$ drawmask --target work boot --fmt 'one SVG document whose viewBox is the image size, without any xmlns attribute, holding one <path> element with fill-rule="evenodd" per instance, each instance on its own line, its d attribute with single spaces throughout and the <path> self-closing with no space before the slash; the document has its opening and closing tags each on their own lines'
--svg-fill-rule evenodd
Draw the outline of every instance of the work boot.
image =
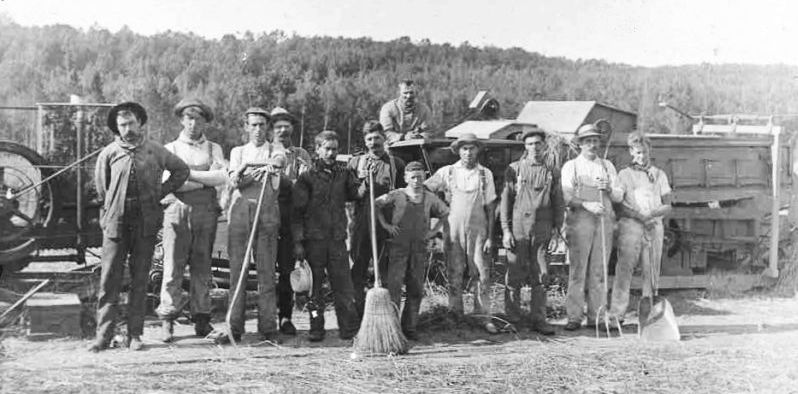
<svg viewBox="0 0 798 394">
<path fill-rule="evenodd" d="M 505 289 L 505 299 L 504 299 L 506 319 L 507 321 L 516 325 L 521 322 L 522 318 L 522 314 L 520 306 L 520 289 L 507 287 Z"/>
<path fill-rule="evenodd" d="M 282 343 L 277 332 L 271 332 L 267 333 L 259 333 L 259 339 L 262 341 L 266 341 L 278 344 Z"/>
<path fill-rule="evenodd" d="M 226 345 L 231 344 L 230 336 L 225 333 L 220 333 L 220 335 L 214 338 L 214 343 L 218 345 Z M 241 341 L 241 334 L 233 334 L 233 339 L 237 344 L 242 342 Z"/>
<path fill-rule="evenodd" d="M 128 346 L 130 351 L 139 351 L 143 349 L 143 344 L 140 338 L 140 336 L 134 336 L 129 338 L 128 342 Z"/>
<path fill-rule="evenodd" d="M 555 329 L 548 323 L 544 320 L 538 320 L 534 322 L 531 327 L 530 327 L 532 331 L 535 331 L 543 335 L 549 336 L 555 334 Z"/>
<path fill-rule="evenodd" d="M 213 328 L 210 323 L 210 314 L 196 314 L 193 319 L 195 324 L 194 327 L 196 336 L 201 337 L 205 337 L 212 332 L 213 332 Z"/>
<path fill-rule="evenodd" d="M 174 338 L 173 335 L 174 322 L 171 320 L 163 320 L 161 326 L 161 340 L 166 343 L 172 342 Z"/>
<path fill-rule="evenodd" d="M 568 321 L 564 328 L 565 330 L 570 331 L 574 331 L 580 328 L 581 326 L 581 322 L 575 321 Z"/>
<path fill-rule="evenodd" d="M 297 332 L 295 327 L 289 318 L 282 318 L 281 320 L 280 329 L 279 329 L 281 333 L 291 336 L 295 336 Z"/>
<path fill-rule="evenodd" d="M 109 347 L 106 341 L 94 341 L 87 349 L 88 351 L 93 353 L 97 353 L 101 351 L 105 350 Z"/>
<path fill-rule="evenodd" d="M 314 310 L 310 310 L 310 321 L 309 340 L 312 342 L 318 342 L 323 340 L 325 336 L 324 321 L 323 311 Z"/>
</svg>

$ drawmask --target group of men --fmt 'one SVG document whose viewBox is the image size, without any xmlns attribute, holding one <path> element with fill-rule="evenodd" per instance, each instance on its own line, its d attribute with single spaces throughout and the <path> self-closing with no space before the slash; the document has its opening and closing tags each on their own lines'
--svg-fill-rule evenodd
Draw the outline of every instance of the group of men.
<svg viewBox="0 0 798 394">
<path fill-rule="evenodd" d="M 496 193 L 492 172 L 477 161 L 484 144 L 473 135 L 464 135 L 450 144 L 459 161 L 438 169 L 428 180 L 425 166 L 418 162 L 405 163 L 387 152 L 386 145 L 392 141 L 427 136 L 429 109 L 416 101 L 413 81 L 402 81 L 397 99 L 383 105 L 379 121 L 367 121 L 362 130 L 367 153 L 353 157 L 348 164 L 338 163 L 338 134 L 324 130 L 314 137 L 315 160 L 303 148 L 293 146 L 291 135 L 297 119 L 284 109 L 249 108 L 243 115 L 249 142 L 232 149 L 227 165 L 220 146 L 205 137 L 206 124 L 214 119 L 212 110 L 199 99 L 184 99 L 174 107 L 182 129 L 177 139 L 164 146 L 146 139 L 141 131 L 148 118 L 145 109 L 133 101 L 120 104 L 110 110 L 106 124 L 117 138 L 102 151 L 95 166 L 98 197 L 104 201 L 100 222 L 103 229 L 102 272 L 97 315 L 97 335 L 89 350 L 100 351 L 110 346 L 125 260 L 130 270 L 131 282 L 127 308 L 127 345 L 132 351 L 141 349 L 147 277 L 159 227 L 163 226 L 164 276 L 157 313 L 162 321 L 162 340 L 172 342 L 174 321 L 188 303 L 196 334 L 203 337 L 215 332 L 210 323 L 211 255 L 220 208 L 217 188 L 229 187 L 228 240 L 231 280 L 230 331 L 216 337 L 219 342 L 239 341 L 244 333 L 246 282 L 239 286 L 236 280 L 251 256 L 258 273 L 258 332 L 263 340 L 275 340 L 278 334 L 297 335 L 292 318 L 293 294 L 289 278 L 296 260 L 308 260 L 313 279 L 307 308 L 310 315 L 309 340 L 324 340 L 325 279 L 329 279 L 341 338 L 350 339 L 357 333 L 363 313 L 371 259 L 370 188 L 376 198 L 378 268 L 397 308 L 405 285 L 406 298 L 400 322 L 407 338 L 415 339 L 427 263 L 427 241 L 443 227 L 447 258 L 449 305 L 457 313 L 464 313 L 463 290 L 467 276 L 475 283 L 473 310 L 489 333 L 497 333 L 490 296 L 494 222 L 499 215 L 508 262 L 504 300 L 507 319 L 549 336 L 555 331 L 546 321 L 546 293 L 542 283 L 538 249 L 562 228 L 566 217 L 571 261 L 566 330 L 580 327 L 587 293 L 588 324 L 595 311 L 606 303 L 606 293 L 601 293 L 602 259 L 608 256 L 612 233 L 614 215 L 611 202 L 622 202 L 619 259 L 610 314 L 621 321 L 627 305 L 631 272 L 639 258 L 657 266 L 648 271 L 657 273 L 663 232 L 660 218 L 668 212 L 669 187 L 664 173 L 649 164 L 650 142 L 644 136 L 630 142 L 634 165 L 618 174 L 611 163 L 597 156 L 601 136 L 591 124 L 580 129 L 576 136 L 582 154 L 559 169 L 546 163 L 546 132 L 536 128 L 521 135 L 527 152 L 507 168 L 501 198 Z M 354 226 L 348 254 L 345 202 L 355 202 Z M 520 304 L 521 287 L 532 286 L 531 312 L 525 317 Z M 190 271 L 190 293 L 186 300 L 181 284 L 186 264 Z"/>
</svg>

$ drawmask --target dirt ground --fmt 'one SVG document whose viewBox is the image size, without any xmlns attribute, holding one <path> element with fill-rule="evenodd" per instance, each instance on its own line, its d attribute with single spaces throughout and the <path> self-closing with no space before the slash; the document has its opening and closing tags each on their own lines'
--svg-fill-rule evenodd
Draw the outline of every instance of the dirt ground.
<svg viewBox="0 0 798 394">
<path fill-rule="evenodd" d="M 147 349 L 141 352 L 113 349 L 95 355 L 85 351 L 90 340 L 60 339 L 33 343 L 22 336 L 6 335 L 0 344 L 0 393 L 41 392 L 143 392 L 154 393 L 181 392 L 409 392 L 413 393 L 448 392 L 700 392 L 798 392 L 798 299 L 770 298 L 759 294 L 733 299 L 706 299 L 696 292 L 667 293 L 674 306 L 682 332 L 681 343 L 646 343 L 637 339 L 635 324 L 627 324 L 623 337 L 596 338 L 594 330 L 584 329 L 571 334 L 560 330 L 564 321 L 558 319 L 558 336 L 542 338 L 525 329 L 492 336 L 465 326 L 423 333 L 407 355 L 352 358 L 351 341 L 338 340 L 333 312 L 327 312 L 328 335 L 324 342 L 317 344 L 306 341 L 307 317 L 298 311 L 295 318 L 300 332 L 297 337 L 283 337 L 281 345 L 257 340 L 254 318 L 249 320 L 243 345 L 220 347 L 207 340 L 193 337 L 193 328 L 186 322 L 177 326 L 178 342 L 167 345 L 157 341 L 157 322 L 149 320 L 143 337 Z"/>
</svg>

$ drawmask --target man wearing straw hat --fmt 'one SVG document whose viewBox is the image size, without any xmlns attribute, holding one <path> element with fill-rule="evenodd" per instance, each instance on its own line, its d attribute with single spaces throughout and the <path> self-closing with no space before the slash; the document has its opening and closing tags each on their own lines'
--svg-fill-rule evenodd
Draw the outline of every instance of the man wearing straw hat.
<svg viewBox="0 0 798 394">
<path fill-rule="evenodd" d="M 311 267 L 313 283 L 311 300 L 306 304 L 310 315 L 309 341 L 323 341 L 325 334 L 324 322 L 325 298 L 322 286 L 326 274 L 329 278 L 333 293 L 335 309 L 341 339 L 352 339 L 357 333 L 359 328 L 358 317 L 354 302 L 355 292 L 352 285 L 345 241 L 347 234 L 347 221 L 344 202 L 356 200 L 363 195 L 353 172 L 344 165 L 336 162 L 339 138 L 335 131 L 322 131 L 315 138 L 317 158 L 310 170 L 300 175 L 294 186 L 293 200 L 292 229 L 295 245 L 294 252 L 297 259 L 307 259 Z"/>
<path fill-rule="evenodd" d="M 629 289 L 634 268 L 640 262 L 642 266 L 643 288 L 643 296 L 653 297 L 653 290 L 658 284 L 664 234 L 662 218 L 671 211 L 671 190 L 666 173 L 652 164 L 650 158 L 651 142 L 644 134 L 637 132 L 629 135 L 628 139 L 629 151 L 632 157 L 630 166 L 620 171 L 618 175 L 621 186 L 625 191 L 621 209 L 619 213 L 618 256 L 612 293 L 610 316 L 619 325 L 623 322 L 629 299 Z"/>
<path fill-rule="evenodd" d="M 258 107 L 252 107 L 245 112 L 245 126 L 249 134 L 250 140 L 247 144 L 232 149 L 230 159 L 230 180 L 234 189 L 229 209 L 228 244 L 231 283 L 230 299 L 236 298 L 236 302 L 230 305 L 230 330 L 234 340 L 238 342 L 244 333 L 247 280 L 238 288 L 237 282 L 242 270 L 248 270 L 243 264 L 252 227 L 256 226 L 256 235 L 252 247 L 253 259 L 257 270 L 258 292 L 258 322 L 257 329 L 262 340 L 277 340 L 277 322 L 275 277 L 275 264 L 281 213 L 280 199 L 290 200 L 291 182 L 282 174 L 285 158 L 281 155 L 273 156 L 272 147 L 267 140 L 270 119 L 267 111 Z M 264 190 L 259 217 L 255 217 L 261 190 Z M 218 338 L 223 343 L 229 341 L 229 337 L 225 335 Z"/>
<path fill-rule="evenodd" d="M 128 347 L 132 350 L 141 350 L 143 346 L 140 338 L 142 334 L 146 307 L 146 286 L 157 233 L 162 224 L 163 215 L 159 200 L 178 189 L 188 178 L 190 170 L 182 160 L 159 144 L 145 138 L 142 127 L 148 121 L 145 109 L 137 103 L 126 102 L 111 108 L 107 118 L 107 125 L 116 136 L 115 140 L 104 148 L 97 158 L 95 174 L 95 180 L 98 198 L 104 202 L 99 224 L 103 231 L 103 242 L 101 260 L 101 275 L 98 297 L 96 338 L 89 350 L 96 353 L 107 348 L 114 331 L 114 322 L 126 260 L 131 273 L 127 323 Z M 169 177 L 162 182 L 163 171 L 169 171 Z"/>
<path fill-rule="evenodd" d="M 417 138 L 424 138 L 429 127 L 427 123 L 431 117 L 429 108 L 425 105 L 417 101 L 417 94 L 416 85 L 413 80 L 407 79 L 399 83 L 399 97 L 386 103 L 381 107 L 379 119 L 387 138 L 387 143 L 392 143 L 396 141 Z"/>
<path fill-rule="evenodd" d="M 280 332 L 287 335 L 296 335 L 296 328 L 292 322 L 293 300 L 293 292 L 290 281 L 290 276 L 295 264 L 295 257 L 293 251 L 294 244 L 291 233 L 290 210 L 281 208 L 281 221 L 278 244 L 277 261 L 278 279 L 277 288 L 279 328 Z M 275 107 L 270 114 L 274 139 L 274 152 L 285 156 L 286 163 L 282 173 L 294 184 L 300 174 L 307 171 L 312 164 L 312 160 L 308 152 L 301 147 L 294 146 L 292 138 L 296 119 L 292 114 L 282 107 Z"/>
<path fill-rule="evenodd" d="M 211 302 L 208 288 L 212 282 L 211 265 L 212 247 L 214 243 L 219 212 L 216 187 L 227 183 L 227 175 L 221 146 L 206 139 L 204 133 L 206 126 L 213 118 L 212 110 L 198 99 L 183 99 L 175 107 L 175 115 L 179 118 L 183 128 L 176 140 L 166 145 L 166 149 L 175 154 L 188 164 L 191 171 L 188 181 L 161 202 L 167 205 L 164 213 L 163 236 L 163 263 L 164 273 L 160 296 L 160 303 L 156 311 L 162 321 L 162 341 L 167 342 L 173 341 L 173 321 L 180 313 L 184 303 L 182 286 L 184 269 L 187 263 L 190 269 L 190 287 L 189 302 L 192 318 L 195 324 L 195 335 L 204 337 L 213 330 L 210 324 Z"/>
<path fill-rule="evenodd" d="M 490 318 L 490 276 L 493 229 L 495 220 L 496 195 L 492 172 L 477 162 L 478 155 L 483 146 L 482 142 L 473 134 L 468 133 L 462 135 L 451 144 L 451 150 L 461 158 L 457 163 L 440 168 L 425 184 L 431 191 L 444 193 L 450 206 L 450 214 L 448 218 L 448 233 L 446 241 L 449 287 L 449 305 L 455 312 L 463 313 L 463 277 L 466 272 L 477 281 L 474 302 L 474 314 L 488 314 L 483 326 L 487 332 L 494 334 L 499 332 Z"/>
<path fill-rule="evenodd" d="M 389 291 L 394 304 L 400 306 L 402 284 L 406 286 L 407 297 L 401 316 L 401 329 L 407 338 L 413 340 L 419 339 L 416 330 L 421 302 L 423 297 L 427 255 L 427 241 L 435 234 L 449 212 L 448 207 L 434 193 L 424 190 L 425 168 L 420 162 L 414 161 L 407 165 L 404 176 L 407 187 L 391 191 L 376 199 L 375 206 L 378 220 L 390 237 L 387 241 L 390 245 L 388 266 L 384 275 L 386 287 Z M 386 206 L 392 208 L 391 221 L 386 220 L 383 211 Z M 439 218 L 435 228 L 430 229 L 430 217 Z"/>
<path fill-rule="evenodd" d="M 405 164 L 403 160 L 388 153 L 385 149 L 385 138 L 382 127 L 378 121 L 367 121 L 363 127 L 363 136 L 367 150 L 366 153 L 353 157 L 349 162 L 348 167 L 357 174 L 358 179 L 364 189 L 368 191 L 369 173 L 373 173 L 375 199 L 392 190 L 404 186 L 404 178 Z M 351 270 L 352 281 L 355 289 L 356 304 L 361 319 L 364 311 L 366 289 L 368 282 L 368 270 L 372 252 L 371 251 L 369 196 L 365 193 L 365 197 L 355 202 L 354 217 L 354 227 L 352 234 L 350 247 L 353 264 Z M 376 236 L 381 269 L 384 269 L 388 254 L 385 242 L 387 234 L 382 228 L 378 228 Z"/>
<path fill-rule="evenodd" d="M 505 174 L 505 183 L 501 201 L 501 224 L 503 232 L 503 243 L 507 253 L 507 265 L 505 295 L 505 311 L 510 322 L 517 323 L 521 322 L 520 293 L 521 287 L 527 284 L 531 285 L 531 329 L 545 335 L 552 335 L 556 332 L 546 321 L 546 293 L 541 280 L 541 263 L 538 259 L 538 251 L 540 247 L 547 245 L 551 234 L 561 228 L 564 216 L 564 204 L 560 182 L 560 171 L 544 163 L 544 154 L 546 150 L 546 133 L 540 129 L 534 129 L 524 133 L 521 139 L 524 143 L 526 151 L 521 159 L 509 165 Z"/>
<path fill-rule="evenodd" d="M 588 326 L 597 324 L 596 315 L 606 304 L 607 295 L 604 289 L 604 265 L 611 252 L 614 214 L 611 202 L 620 202 L 623 197 L 623 190 L 620 185 L 615 168 L 612 163 L 598 156 L 603 136 L 593 124 L 587 124 L 580 127 L 575 136 L 581 150 L 579 156 L 565 163 L 561 171 L 561 181 L 564 199 L 569 209 L 567 217 L 567 234 L 570 262 L 568 291 L 566 305 L 568 321 L 564 329 L 572 331 L 580 328 L 584 317 L 585 295 L 587 294 Z"/>
</svg>

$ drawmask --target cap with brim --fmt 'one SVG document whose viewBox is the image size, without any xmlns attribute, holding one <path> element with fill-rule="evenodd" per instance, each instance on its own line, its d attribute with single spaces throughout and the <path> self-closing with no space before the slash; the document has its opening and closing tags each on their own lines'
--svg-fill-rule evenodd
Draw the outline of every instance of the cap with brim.
<svg viewBox="0 0 798 394">
<path fill-rule="evenodd" d="M 271 121 L 271 117 L 268 111 L 260 107 L 251 107 L 245 111 L 244 115 L 245 119 L 248 115 L 257 115 L 265 117 L 267 121 Z"/>
<path fill-rule="evenodd" d="M 585 124 L 578 129 L 575 137 L 578 141 L 584 138 L 595 136 L 596 137 L 602 138 L 603 136 L 596 126 L 592 124 Z"/>
<path fill-rule="evenodd" d="M 139 104 L 135 102 L 123 102 L 111 108 L 107 117 L 107 125 L 110 130 L 116 134 L 119 134 L 117 123 L 117 119 L 119 111 L 129 111 L 133 113 L 139 121 L 139 125 L 142 126 L 146 124 L 147 120 L 147 114 L 145 109 Z"/>
<path fill-rule="evenodd" d="M 270 115 L 272 122 L 276 122 L 282 120 L 290 122 L 291 124 L 295 124 L 298 120 L 292 114 L 285 109 L 281 107 L 276 107 L 271 111 Z"/>
<path fill-rule="evenodd" d="M 523 132 L 520 138 L 520 141 L 525 141 L 528 137 L 537 135 L 544 139 L 546 138 L 546 133 L 543 129 L 535 128 Z"/>
<path fill-rule="evenodd" d="M 465 133 L 458 137 L 457 140 L 453 141 L 450 146 L 451 150 L 455 153 L 458 153 L 459 149 L 464 145 L 475 145 L 480 150 L 483 146 L 482 141 L 477 138 L 475 134 L 471 133 Z"/>
<path fill-rule="evenodd" d="M 212 121 L 214 117 L 211 109 L 205 103 L 198 99 L 194 98 L 185 98 L 180 101 L 174 108 L 174 112 L 177 117 L 182 117 L 184 109 L 191 107 L 197 107 L 200 111 L 204 119 L 208 122 Z"/>
<path fill-rule="evenodd" d="M 413 161 L 413 162 L 408 163 L 406 167 L 405 168 L 405 172 L 420 171 L 424 171 L 426 170 L 423 164 L 417 161 Z"/>
</svg>

